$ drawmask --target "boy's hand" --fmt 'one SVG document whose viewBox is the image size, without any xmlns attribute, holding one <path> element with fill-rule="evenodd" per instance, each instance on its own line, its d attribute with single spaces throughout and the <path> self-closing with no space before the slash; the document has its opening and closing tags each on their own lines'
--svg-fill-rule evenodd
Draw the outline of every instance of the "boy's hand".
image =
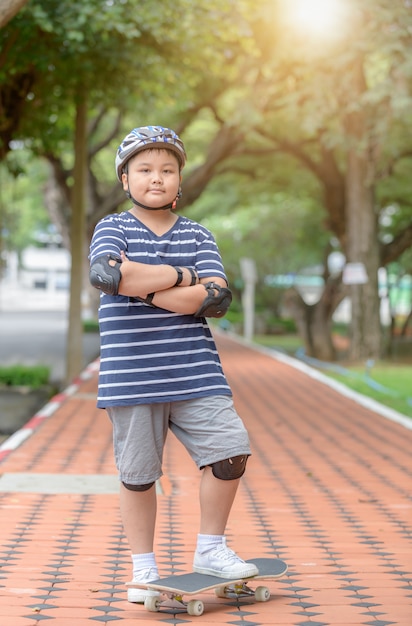
<svg viewBox="0 0 412 626">
<path fill-rule="evenodd" d="M 125 256 L 125 252 L 122 250 L 120 253 L 120 255 L 122 263 L 129 262 L 130 262 L 126 255 Z"/>
</svg>

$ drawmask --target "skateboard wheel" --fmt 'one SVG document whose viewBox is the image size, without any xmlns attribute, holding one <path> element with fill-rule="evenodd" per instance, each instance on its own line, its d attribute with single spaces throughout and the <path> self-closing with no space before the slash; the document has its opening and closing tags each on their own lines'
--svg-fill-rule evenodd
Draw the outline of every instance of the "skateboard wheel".
<svg viewBox="0 0 412 626">
<path fill-rule="evenodd" d="M 204 605 L 202 601 L 198 600 L 192 600 L 188 602 L 187 607 L 187 611 L 188 615 L 193 616 L 199 616 L 203 614 L 204 610 Z"/>
<path fill-rule="evenodd" d="M 270 598 L 270 591 L 268 587 L 262 586 L 260 586 L 256 588 L 255 593 L 255 600 L 258 602 L 265 602 L 269 600 Z"/>
<path fill-rule="evenodd" d="M 159 598 L 160 597 L 152 596 L 147 596 L 145 599 L 144 605 L 146 610 L 150 612 L 158 612 L 160 607 L 161 602 Z"/>
<path fill-rule="evenodd" d="M 215 595 L 219 598 L 227 598 L 227 587 L 225 586 L 220 586 L 215 589 Z"/>
</svg>

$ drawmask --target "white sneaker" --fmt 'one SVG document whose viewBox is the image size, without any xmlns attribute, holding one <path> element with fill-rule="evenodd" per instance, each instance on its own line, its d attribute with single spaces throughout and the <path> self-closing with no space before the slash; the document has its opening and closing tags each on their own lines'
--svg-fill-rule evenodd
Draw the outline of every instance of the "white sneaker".
<svg viewBox="0 0 412 626">
<path fill-rule="evenodd" d="M 132 587 L 128 589 L 127 596 L 128 601 L 134 603 L 140 603 L 144 604 L 146 597 L 151 596 L 160 596 L 159 592 L 153 590 L 149 590 Z M 145 584 L 153 581 L 159 579 L 159 576 L 157 568 L 150 567 L 141 570 L 134 575 L 132 583 L 141 583 Z"/>
<path fill-rule="evenodd" d="M 222 542 L 216 547 L 205 553 L 201 554 L 197 551 L 195 553 L 193 566 L 193 570 L 198 573 L 206 574 L 228 579 L 245 578 L 254 576 L 258 574 L 258 568 L 253 564 L 247 563 L 243 560 L 233 551 L 227 547 L 225 537 Z"/>
</svg>

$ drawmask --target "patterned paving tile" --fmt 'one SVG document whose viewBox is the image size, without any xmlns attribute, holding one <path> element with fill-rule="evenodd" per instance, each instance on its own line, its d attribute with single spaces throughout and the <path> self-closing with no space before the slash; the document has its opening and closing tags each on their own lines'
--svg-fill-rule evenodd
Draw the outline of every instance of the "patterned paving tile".
<svg viewBox="0 0 412 626">
<path fill-rule="evenodd" d="M 128 547 L 122 531 L 113 479 L 116 473 L 113 462 L 110 424 L 104 413 L 95 409 L 96 367 L 78 385 L 77 391 L 64 397 L 58 409 L 0 463 L 0 624 L 75 626 L 118 623 L 124 626 L 153 623 L 172 624 L 195 623 L 201 624 L 333 626 L 408 626 L 412 623 L 411 502 L 412 469 L 410 461 L 412 431 L 375 414 L 298 369 L 224 336 L 218 336 L 223 364 L 234 391 L 236 405 L 249 429 L 253 452 L 232 511 L 227 534 L 229 542 L 243 557 L 272 556 L 286 560 L 290 568 L 285 578 L 267 583 L 272 594 L 268 603 L 255 603 L 251 600 L 216 599 L 212 593 L 201 595 L 207 609 L 202 617 L 191 617 L 172 608 L 166 613 L 151 614 L 126 601 L 125 583 L 131 576 L 131 563 Z M 190 571 L 198 526 L 198 472 L 173 435 L 168 440 L 159 504 L 156 550 L 163 575 Z"/>
</svg>

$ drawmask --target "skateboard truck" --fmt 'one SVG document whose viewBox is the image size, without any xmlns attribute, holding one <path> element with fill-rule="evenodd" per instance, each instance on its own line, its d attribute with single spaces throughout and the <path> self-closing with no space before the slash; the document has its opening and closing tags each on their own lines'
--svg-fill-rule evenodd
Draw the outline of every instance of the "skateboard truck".
<svg viewBox="0 0 412 626">
<path fill-rule="evenodd" d="M 163 592 L 171 601 L 176 604 L 179 609 L 185 610 L 189 616 L 199 616 L 203 614 L 204 610 L 204 605 L 202 601 L 196 599 L 185 602 L 182 594 Z M 146 610 L 152 612 L 159 612 L 162 606 L 166 607 L 165 601 L 164 601 L 158 596 L 148 596 L 145 600 L 144 605 Z"/>
<path fill-rule="evenodd" d="M 245 581 L 241 583 L 238 583 L 221 586 L 216 588 L 215 591 L 216 596 L 220 598 L 234 598 L 253 597 L 256 602 L 267 602 L 270 598 L 270 591 L 268 587 L 264 586 L 258 586 L 255 590 L 249 587 Z"/>
</svg>

